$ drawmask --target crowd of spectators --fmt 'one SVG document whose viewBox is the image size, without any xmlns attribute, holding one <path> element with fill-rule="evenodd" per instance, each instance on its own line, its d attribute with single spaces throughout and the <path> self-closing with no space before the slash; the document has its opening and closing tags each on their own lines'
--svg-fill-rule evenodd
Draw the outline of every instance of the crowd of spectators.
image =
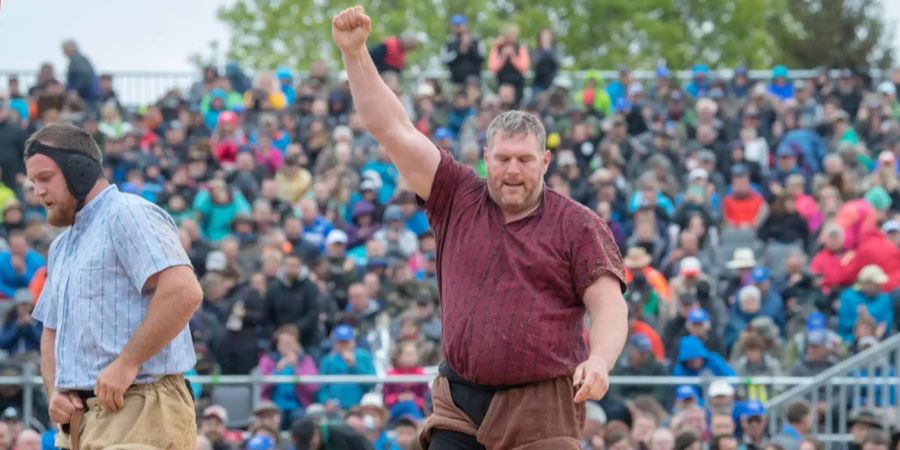
<svg viewBox="0 0 900 450">
<path fill-rule="evenodd" d="M 900 105 L 900 69 L 875 80 L 864 71 L 845 69 L 834 79 L 824 69 L 811 79 L 793 79 L 788 68 L 776 65 L 766 79 L 751 79 L 747 67 L 736 67 L 728 78 L 698 62 L 689 80 L 678 80 L 661 64 L 652 79 L 638 80 L 623 66 L 615 79 L 604 80 L 597 71 L 560 72 L 563 57 L 549 29 L 528 43 L 512 25 L 491 42 L 472 35 L 464 16 L 454 16 L 442 57 L 448 77 L 407 82 L 405 57 L 418 46 L 414 36 L 393 36 L 372 45 L 371 54 L 384 79 L 404 105 L 415 127 L 484 177 L 483 151 L 487 124 L 501 111 L 521 108 L 543 119 L 552 156 L 547 184 L 605 218 L 620 247 L 627 270 L 630 337 L 613 375 L 814 375 L 894 334 L 900 325 Z M 0 374 L 20 374 L 24 363 L 37 361 L 41 325 L 29 318 L 46 276 L 46 251 L 57 231 L 47 225 L 43 208 L 30 191 L 22 159 L 26 136 L 50 123 L 74 123 L 93 134 L 103 150 L 106 175 L 119 189 L 155 202 L 172 215 L 204 291 L 204 302 L 190 323 L 201 375 L 423 374 L 442 359 L 435 242 L 426 217 L 385 152 L 365 130 L 340 69 L 317 61 L 300 74 L 286 67 L 250 75 L 236 63 L 204 68 L 200 79 L 186 91 L 173 89 L 151 105 L 125 105 L 117 96 L 111 75 L 98 73 L 73 41 L 62 45 L 70 63 L 64 75 L 46 63 L 31 87 L 10 76 L 0 101 L 0 345 L 5 354 Z M 765 402 L 778 392 L 767 385 L 713 383 L 708 389 L 614 384 L 604 400 L 588 404 L 584 449 L 821 449 L 809 433 L 812 421 L 823 422 L 826 408 L 852 409 L 853 448 L 869 450 L 897 448 L 873 411 L 861 410 L 861 398 L 844 405 L 794 403 L 779 434 L 769 435 Z M 431 408 L 427 384 L 266 384 L 248 420 L 236 420 L 210 386 L 195 386 L 201 437 L 196 448 L 237 449 L 306 448 L 311 439 L 327 448 L 411 449 L 417 447 L 416 430 Z M 0 388 L 0 448 L 26 449 L 38 435 L 21 427 L 22 388 Z M 35 417 L 53 433 L 39 394 Z"/>
</svg>

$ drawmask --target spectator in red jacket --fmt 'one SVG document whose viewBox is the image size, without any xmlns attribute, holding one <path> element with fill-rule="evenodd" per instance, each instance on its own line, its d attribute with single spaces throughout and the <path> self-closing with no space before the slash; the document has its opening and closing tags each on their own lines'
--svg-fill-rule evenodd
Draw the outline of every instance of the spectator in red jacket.
<svg viewBox="0 0 900 450">
<path fill-rule="evenodd" d="M 888 280 L 883 287 L 883 291 L 890 292 L 900 288 L 900 247 L 879 229 L 864 231 L 860 236 L 860 244 L 856 250 L 850 252 L 841 267 L 840 275 L 838 280 L 840 284 L 847 285 L 852 284 L 863 267 L 872 264 L 879 266 L 888 275 Z"/>
<path fill-rule="evenodd" d="M 832 224 L 826 227 L 821 236 L 823 247 L 813 258 L 810 264 L 810 271 L 815 275 L 821 277 L 821 285 L 823 292 L 827 295 L 834 289 L 840 287 L 841 275 L 843 271 L 841 262 L 847 253 L 844 247 L 844 233 L 840 226 Z"/>
<path fill-rule="evenodd" d="M 385 385 L 383 389 L 385 407 L 392 410 L 392 416 L 396 416 L 395 408 L 408 412 L 408 408 L 414 407 L 420 418 L 424 410 L 426 397 L 429 385 L 421 383 L 391 383 Z M 393 367 L 387 371 L 387 376 L 398 375 L 425 375 L 424 368 L 420 365 L 418 349 L 416 343 L 412 341 L 404 341 L 396 347 L 393 359 Z"/>
</svg>

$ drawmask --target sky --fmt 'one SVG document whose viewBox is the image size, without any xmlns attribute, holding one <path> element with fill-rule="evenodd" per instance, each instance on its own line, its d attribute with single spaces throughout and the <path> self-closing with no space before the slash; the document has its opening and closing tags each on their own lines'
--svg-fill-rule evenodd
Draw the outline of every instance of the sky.
<svg viewBox="0 0 900 450">
<path fill-rule="evenodd" d="M 0 0 L 0 70 L 36 70 L 42 62 L 49 61 L 60 71 L 67 66 L 59 46 L 64 39 L 74 38 L 99 71 L 168 71 L 185 72 L 194 70 L 188 57 L 195 52 L 208 53 L 209 41 L 217 40 L 227 47 L 228 29 L 216 19 L 215 12 L 220 6 L 231 4 L 232 0 Z M 900 0 L 884 0 L 885 8 L 889 18 L 900 24 Z M 895 38 L 895 48 L 900 49 L 900 31 Z"/>
</svg>

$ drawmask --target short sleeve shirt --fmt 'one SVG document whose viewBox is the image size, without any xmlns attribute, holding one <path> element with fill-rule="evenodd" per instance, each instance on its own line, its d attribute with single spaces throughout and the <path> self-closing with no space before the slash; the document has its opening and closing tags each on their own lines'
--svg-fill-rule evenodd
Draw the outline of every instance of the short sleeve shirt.
<svg viewBox="0 0 900 450">
<path fill-rule="evenodd" d="M 180 242 L 174 220 L 162 209 L 138 196 L 121 192 L 114 186 L 109 186 L 76 214 L 75 223 L 55 240 L 50 247 L 47 279 L 32 316 L 42 322 L 45 327 L 56 330 L 55 355 L 56 363 L 55 386 L 60 389 L 93 389 L 99 374 L 120 354 L 131 337 L 145 319 L 151 296 L 143 288 L 150 277 L 167 268 L 180 265 L 192 266 Z M 136 383 L 152 381 L 164 375 L 182 373 L 192 368 L 196 360 L 189 329 L 185 328 L 158 353 L 140 366 Z"/>
<path fill-rule="evenodd" d="M 468 381 L 485 385 L 512 385 L 571 375 L 587 355 L 582 333 L 585 308 L 583 297 L 585 290 L 603 275 L 616 278 L 624 291 L 624 271 L 618 248 L 608 227 L 596 213 L 544 186 L 540 206 L 528 217 L 507 224 L 498 205 L 490 198 L 485 180 L 441 149 L 441 159 L 428 200 L 420 203 L 426 211 L 437 242 L 437 269 L 442 311 L 444 356 L 453 370 Z"/>
</svg>

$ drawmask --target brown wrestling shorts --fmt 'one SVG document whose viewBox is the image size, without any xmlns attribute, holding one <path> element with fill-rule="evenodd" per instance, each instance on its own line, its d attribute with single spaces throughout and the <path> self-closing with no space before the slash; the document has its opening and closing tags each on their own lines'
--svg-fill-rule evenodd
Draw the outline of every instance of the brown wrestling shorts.
<svg viewBox="0 0 900 450">
<path fill-rule="evenodd" d="M 79 434 L 79 450 L 111 449 L 126 450 L 148 450 L 152 449 L 191 450 L 195 448 L 197 432 L 193 397 L 184 377 L 180 375 L 169 375 L 155 382 L 130 386 L 124 394 L 125 406 L 116 412 L 104 411 L 96 397 L 83 396 L 85 408 L 78 428 Z M 70 435 L 62 430 L 57 434 L 55 444 L 57 448 L 70 449 Z"/>
<path fill-rule="evenodd" d="M 465 395 L 480 387 L 468 386 L 459 387 L 457 381 L 451 381 L 443 375 L 436 378 L 432 387 L 433 413 L 427 420 L 420 436 L 422 447 L 428 450 L 433 430 L 453 431 L 473 436 L 488 450 L 580 450 L 580 441 L 585 421 L 585 403 L 574 404 L 576 390 L 570 377 L 563 377 L 490 392 L 483 411 L 479 411 L 477 398 L 462 399 L 462 397 L 484 397 L 480 394 Z"/>
</svg>

